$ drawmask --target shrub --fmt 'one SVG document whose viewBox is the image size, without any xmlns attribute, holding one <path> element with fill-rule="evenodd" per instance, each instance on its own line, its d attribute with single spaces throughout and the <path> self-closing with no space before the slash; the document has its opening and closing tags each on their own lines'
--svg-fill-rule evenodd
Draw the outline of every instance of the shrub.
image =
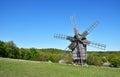
<svg viewBox="0 0 120 77">
<path fill-rule="evenodd" d="M 57 54 L 51 54 L 49 55 L 48 56 L 48 60 L 49 60 L 53 62 L 58 62 L 59 60 L 59 58 Z"/>
<path fill-rule="evenodd" d="M 93 54 L 91 54 L 87 56 L 87 63 L 90 65 L 98 65 L 98 66 L 102 65 L 102 59 L 99 57 Z"/>
<path fill-rule="evenodd" d="M 113 67 L 120 67 L 120 57 L 114 54 L 110 54 L 108 57 L 108 61 L 112 64 Z"/>
<path fill-rule="evenodd" d="M 46 54 L 43 52 L 39 51 L 37 55 L 35 60 L 38 61 L 48 61 L 48 57 L 47 54 Z"/>
<path fill-rule="evenodd" d="M 72 55 L 69 53 L 65 53 L 67 54 L 63 56 L 63 61 L 64 59 L 65 63 L 70 64 L 72 64 L 73 60 L 72 59 Z"/>
<path fill-rule="evenodd" d="M 112 63 L 113 67 L 120 67 L 120 58 L 115 58 L 111 60 L 111 65 Z"/>
<path fill-rule="evenodd" d="M 104 63 L 109 61 L 108 60 L 107 57 L 103 56 L 102 59 L 103 64 Z"/>
<path fill-rule="evenodd" d="M 116 58 L 118 57 L 114 54 L 109 54 L 107 58 L 110 63 L 114 58 Z"/>
</svg>

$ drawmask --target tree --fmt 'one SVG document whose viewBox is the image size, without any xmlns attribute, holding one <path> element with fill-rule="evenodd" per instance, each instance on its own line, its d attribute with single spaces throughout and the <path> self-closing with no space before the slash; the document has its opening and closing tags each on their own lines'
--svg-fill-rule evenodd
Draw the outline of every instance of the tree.
<svg viewBox="0 0 120 77">
<path fill-rule="evenodd" d="M 7 41 L 9 42 L 5 42 L 5 45 L 6 49 L 5 49 L 8 55 L 8 57 L 13 58 L 18 58 L 19 56 L 19 50 L 18 52 L 19 49 L 18 48 L 13 41 Z"/>
<path fill-rule="evenodd" d="M 25 48 L 19 48 L 19 57 L 20 59 L 24 59 L 26 50 Z"/>
<path fill-rule="evenodd" d="M 33 60 L 37 57 L 38 51 L 37 53 L 37 49 L 33 48 L 31 48 L 29 49 L 30 55 L 31 58 L 29 59 Z"/>
<path fill-rule="evenodd" d="M 7 57 L 7 54 L 5 48 L 6 50 L 5 46 L 5 43 L 4 42 L 0 40 L 0 57 Z"/>
</svg>

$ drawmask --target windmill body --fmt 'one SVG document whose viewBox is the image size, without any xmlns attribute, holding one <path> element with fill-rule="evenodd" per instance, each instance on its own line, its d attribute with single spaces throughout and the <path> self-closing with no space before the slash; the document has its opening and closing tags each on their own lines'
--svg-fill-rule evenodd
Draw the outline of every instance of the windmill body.
<svg viewBox="0 0 120 77">
<path fill-rule="evenodd" d="M 67 47 L 72 51 L 72 55 L 73 63 L 81 65 L 86 65 L 87 64 L 86 59 L 87 61 L 87 53 L 86 55 L 87 47 L 86 49 L 87 45 L 88 45 L 102 49 L 105 49 L 106 45 L 94 42 L 89 41 L 89 39 L 88 41 L 86 37 L 98 24 L 97 20 L 95 23 L 94 23 L 81 34 L 79 32 L 77 27 L 76 26 L 75 20 L 73 16 L 71 16 L 72 25 L 74 26 L 74 34 L 76 34 L 72 37 L 73 36 L 68 36 L 57 34 L 53 36 L 56 38 L 65 39 L 70 41 L 72 43 Z"/>
</svg>

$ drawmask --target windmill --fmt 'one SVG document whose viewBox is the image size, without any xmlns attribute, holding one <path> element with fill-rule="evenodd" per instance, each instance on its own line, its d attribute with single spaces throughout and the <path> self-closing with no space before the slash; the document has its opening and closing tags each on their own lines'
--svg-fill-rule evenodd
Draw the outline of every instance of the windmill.
<svg viewBox="0 0 120 77">
<path fill-rule="evenodd" d="M 69 48 L 72 52 L 72 58 L 74 63 L 81 65 L 85 65 L 88 63 L 86 62 L 87 58 L 86 53 L 87 49 L 87 47 L 86 49 L 87 45 L 99 48 L 99 49 L 103 49 L 103 51 L 106 47 L 106 45 L 94 42 L 92 42 L 88 40 L 87 40 L 86 36 L 98 25 L 98 21 L 97 21 L 94 23 L 89 27 L 81 34 L 80 34 L 76 25 L 75 20 L 73 16 L 71 16 L 72 26 L 73 24 L 74 30 L 74 34 L 76 34 L 72 37 L 73 36 L 68 36 L 59 34 L 55 34 L 54 37 L 56 38 L 69 40 L 71 43 L 67 48 Z"/>
</svg>

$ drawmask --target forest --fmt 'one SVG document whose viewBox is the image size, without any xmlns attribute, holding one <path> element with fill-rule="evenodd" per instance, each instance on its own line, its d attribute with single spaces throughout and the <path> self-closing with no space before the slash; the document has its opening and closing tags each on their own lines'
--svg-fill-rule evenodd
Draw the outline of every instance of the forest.
<svg viewBox="0 0 120 77">
<path fill-rule="evenodd" d="M 17 47 L 17 45 L 12 41 L 5 42 L 0 40 L 0 57 L 10 58 L 19 59 L 29 60 L 38 61 L 49 61 L 57 63 L 60 62 L 58 61 L 62 59 L 66 62 L 64 63 L 71 64 L 72 64 L 72 60 L 71 56 L 72 56 L 70 51 L 65 51 L 60 49 L 50 48 L 43 49 L 31 48 L 21 48 Z M 99 51 L 100 52 L 96 51 L 87 51 L 87 61 L 88 65 L 104 66 L 102 65 L 105 63 L 109 63 L 110 65 L 108 66 L 113 67 L 120 67 L 120 51 L 103 51 L 105 52 Z"/>
</svg>

